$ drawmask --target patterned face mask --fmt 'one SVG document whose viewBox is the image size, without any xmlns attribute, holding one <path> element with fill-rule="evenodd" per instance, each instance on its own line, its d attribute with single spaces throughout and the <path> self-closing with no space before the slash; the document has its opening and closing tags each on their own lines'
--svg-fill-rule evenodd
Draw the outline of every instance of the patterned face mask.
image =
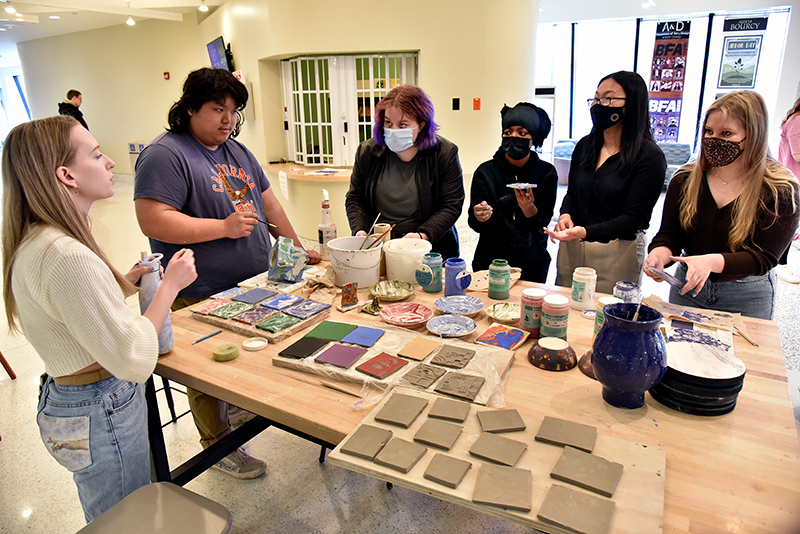
<svg viewBox="0 0 800 534">
<path fill-rule="evenodd" d="M 734 162 L 743 152 L 741 145 L 744 139 L 734 142 L 714 137 L 708 137 L 702 139 L 702 150 L 705 158 L 711 167 L 724 167 Z"/>
</svg>

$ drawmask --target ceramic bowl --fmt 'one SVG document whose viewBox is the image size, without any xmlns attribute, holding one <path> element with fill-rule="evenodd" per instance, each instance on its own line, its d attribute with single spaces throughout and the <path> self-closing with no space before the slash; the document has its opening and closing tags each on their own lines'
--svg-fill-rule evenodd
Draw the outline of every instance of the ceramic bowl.
<svg viewBox="0 0 800 534">
<path fill-rule="evenodd" d="M 435 301 L 434 305 L 441 313 L 446 314 L 460 315 L 469 317 L 473 316 L 479 312 L 484 308 L 484 304 L 482 300 L 473 296 L 459 295 L 440 298 Z"/>
<path fill-rule="evenodd" d="M 433 318 L 428 321 L 426 326 L 430 332 L 443 337 L 462 337 L 470 334 L 477 329 L 477 323 L 470 318 L 458 315 L 442 315 Z"/>
<path fill-rule="evenodd" d="M 433 317 L 433 312 L 429 307 L 417 303 L 411 302 L 409 303 L 400 303 L 387 305 L 382 308 L 380 312 L 381 318 L 386 322 L 393 325 L 408 327 L 417 326 L 424 323 Z"/>
<path fill-rule="evenodd" d="M 520 303 L 514 303 L 504 302 L 494 304 L 488 307 L 486 310 L 487 315 L 495 321 L 503 324 L 510 325 L 518 323 L 520 319 Z"/>
<path fill-rule="evenodd" d="M 571 369 L 577 365 L 577 360 L 576 353 L 566 341 L 560 338 L 550 337 L 545 337 L 538 340 L 530 350 L 528 354 L 528 361 L 533 365 L 538 368 L 550 371 L 565 371 Z"/>
<path fill-rule="evenodd" d="M 371 295 L 378 298 L 382 301 L 397 301 L 405 299 L 414 293 L 414 288 L 412 284 L 408 282 L 397 280 L 384 280 L 369 286 L 369 291 Z"/>
</svg>

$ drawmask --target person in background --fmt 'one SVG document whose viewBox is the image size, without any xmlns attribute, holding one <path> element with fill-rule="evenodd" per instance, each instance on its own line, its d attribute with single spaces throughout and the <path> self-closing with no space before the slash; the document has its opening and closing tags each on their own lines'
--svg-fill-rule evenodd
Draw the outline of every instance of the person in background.
<svg viewBox="0 0 800 534">
<path fill-rule="evenodd" d="M 438 252 L 446 259 L 459 256 L 459 244 L 455 224 L 461 212 L 465 196 L 462 171 L 456 145 L 436 134 L 439 127 L 434 120 L 434 110 L 431 100 L 421 88 L 411 85 L 401 85 L 392 89 L 377 105 L 372 138 L 361 143 L 356 150 L 354 166 L 345 204 L 351 232 L 357 236 L 366 236 L 379 213 L 378 223 L 396 224 L 391 234 L 393 238 L 404 237 L 420 238 L 432 242 L 432 252 Z"/>
<path fill-rule="evenodd" d="M 792 172 L 796 178 L 800 179 L 800 98 L 798 98 L 783 120 L 780 140 L 778 150 L 778 160 Z M 787 247 L 776 268 L 776 274 L 780 279 L 790 283 L 800 283 L 800 276 L 796 275 L 788 266 L 788 256 L 789 248 Z M 793 243 L 797 242 L 799 237 L 796 232 L 793 237 Z"/>
<path fill-rule="evenodd" d="M 63 101 L 58 104 L 59 111 L 59 115 L 70 116 L 76 119 L 85 129 L 89 129 L 83 117 L 83 113 L 79 109 L 82 104 L 82 93 L 74 89 L 72 89 L 67 92 L 66 97 Z"/>
<path fill-rule="evenodd" d="M 271 248 L 270 235 L 290 237 L 299 248 L 301 243 L 255 156 L 242 144 L 234 139 L 241 129 L 243 110 L 249 98 L 243 83 L 225 69 L 202 68 L 190 73 L 184 82 L 182 96 L 168 112 L 168 131 L 159 135 L 143 150 L 137 161 L 134 194 L 136 214 L 142 232 L 149 237 L 152 250 L 168 257 L 183 246 L 192 246 L 200 275 L 195 282 L 180 292 L 172 308 L 177 309 L 193 304 L 267 270 Z M 244 422 L 253 415 L 188 387 L 189 404 L 204 448 L 211 445 L 233 430 L 231 425 Z M 258 477 L 265 472 L 266 465 L 240 448 L 213 466 L 232 476 L 245 479 Z M 310 264 L 321 260 L 318 251 L 307 251 Z"/>
<path fill-rule="evenodd" d="M 552 239 L 561 241 L 557 261 L 557 285 L 570 287 L 574 268 L 582 266 L 594 268 L 597 274 L 596 291 L 611 293 L 616 282 L 622 280 L 640 282 L 646 244 L 644 231 L 648 228 L 653 209 L 661 193 L 666 173 L 666 159 L 650 133 L 649 97 L 645 81 L 635 72 L 620 71 L 602 78 L 593 99 L 588 99 L 593 126 L 591 133 L 576 143 L 570 168 L 568 189 L 561 207 L 561 214 L 554 230 L 544 230 Z"/>
<path fill-rule="evenodd" d="M 522 268 L 521 279 L 541 283 L 546 281 L 551 258 L 546 249 L 547 238 L 543 229 L 551 219 L 555 204 L 557 185 L 557 174 L 554 166 L 541 160 L 533 149 L 541 146 L 550 132 L 551 123 L 546 111 L 532 104 L 523 101 L 512 108 L 505 105 L 501 111 L 502 137 L 501 145 L 491 160 L 482 163 L 475 172 L 472 181 L 468 222 L 471 228 L 480 234 L 472 264 L 474 270 L 487 270 L 493 259 L 506 259 L 511 266 Z M 506 186 L 516 183 L 534 184 L 535 188 L 511 189 Z"/>
<path fill-rule="evenodd" d="M 92 235 L 87 214 L 95 201 L 113 197 L 113 161 L 101 153 L 92 135 L 71 117 L 53 117 L 20 124 L 9 133 L 3 149 L 2 166 L 4 201 L 2 231 L 5 310 L 10 331 L 22 331 L 46 366 L 38 404 L 37 420 L 42 441 L 53 458 L 72 473 L 87 523 L 93 520 L 129 494 L 150 481 L 150 459 L 144 386 L 158 360 L 158 337 L 174 297 L 196 277 L 192 251 L 181 249 L 172 257 L 161 284 L 145 314 L 137 317 L 124 300 L 136 290 L 134 284 L 147 268 L 136 267 L 124 276 L 110 264 Z"/>
<path fill-rule="evenodd" d="M 670 288 L 670 302 L 682 305 L 738 313 L 756 318 L 771 319 L 774 305 L 775 283 L 773 269 L 790 243 L 799 220 L 798 204 L 800 185 L 790 171 L 771 157 L 768 148 L 768 123 L 766 106 L 761 96 L 753 91 L 739 91 L 726 94 L 715 101 L 706 112 L 703 127 L 702 149 L 697 159 L 686 164 L 676 173 L 669 185 L 664 205 L 661 228 L 649 246 L 650 253 L 644 265 L 662 269 L 679 261 L 675 276 L 685 285 Z M 662 280 L 657 274 L 644 270 L 653 279 Z"/>
</svg>

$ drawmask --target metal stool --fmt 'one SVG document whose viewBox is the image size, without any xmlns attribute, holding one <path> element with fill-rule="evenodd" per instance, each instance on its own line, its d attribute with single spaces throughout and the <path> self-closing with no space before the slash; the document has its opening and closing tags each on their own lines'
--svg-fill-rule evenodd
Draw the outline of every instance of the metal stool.
<svg viewBox="0 0 800 534">
<path fill-rule="evenodd" d="M 229 511 L 220 504 L 174 484 L 165 482 L 156 482 L 140 488 L 133 492 L 82 529 L 79 534 L 105 533 L 112 532 L 116 534 L 224 534 L 229 532 L 232 522 L 232 517 Z"/>
</svg>

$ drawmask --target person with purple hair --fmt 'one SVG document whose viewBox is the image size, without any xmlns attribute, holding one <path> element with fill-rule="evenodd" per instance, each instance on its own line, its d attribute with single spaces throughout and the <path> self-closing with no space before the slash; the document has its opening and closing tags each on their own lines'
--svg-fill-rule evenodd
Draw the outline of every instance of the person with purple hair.
<svg viewBox="0 0 800 534">
<path fill-rule="evenodd" d="M 401 85 L 392 89 L 377 105 L 372 138 L 361 143 L 357 149 L 349 190 L 346 196 L 346 209 L 351 230 L 355 236 L 366 236 L 379 213 L 378 223 L 393 224 L 392 238 L 406 237 L 426 239 L 432 243 L 432 251 L 440 253 L 444 259 L 459 256 L 459 244 L 455 224 L 460 215 L 465 197 L 462 171 L 456 145 L 436 133 L 439 128 L 434 119 L 434 110 L 431 100 L 421 88 L 411 85 Z"/>
</svg>

